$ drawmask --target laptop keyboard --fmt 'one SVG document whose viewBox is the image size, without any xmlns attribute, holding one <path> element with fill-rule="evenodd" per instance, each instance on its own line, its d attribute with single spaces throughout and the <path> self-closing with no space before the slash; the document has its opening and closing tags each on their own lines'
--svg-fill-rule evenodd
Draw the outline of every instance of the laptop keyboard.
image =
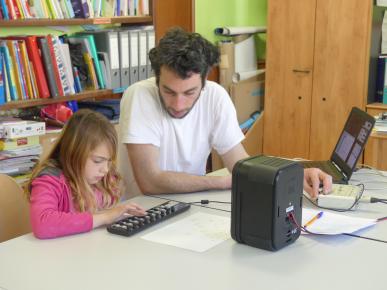
<svg viewBox="0 0 387 290">
<path fill-rule="evenodd" d="M 338 170 L 332 163 L 325 161 L 309 161 L 307 162 L 302 162 L 303 167 L 306 168 L 318 168 L 325 172 L 326 173 L 330 174 L 333 178 L 333 179 L 337 179 L 341 180 L 342 179 L 342 175 Z"/>
</svg>

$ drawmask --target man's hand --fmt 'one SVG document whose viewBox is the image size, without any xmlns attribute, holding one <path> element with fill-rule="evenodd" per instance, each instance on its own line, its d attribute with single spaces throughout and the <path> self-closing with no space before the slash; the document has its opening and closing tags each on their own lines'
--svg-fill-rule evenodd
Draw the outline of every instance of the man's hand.
<svg viewBox="0 0 387 290">
<path fill-rule="evenodd" d="M 308 168 L 304 169 L 304 189 L 312 198 L 316 198 L 318 196 L 320 184 L 324 185 L 322 189 L 324 194 L 329 193 L 332 189 L 332 177 L 324 172 L 317 168 Z"/>
</svg>

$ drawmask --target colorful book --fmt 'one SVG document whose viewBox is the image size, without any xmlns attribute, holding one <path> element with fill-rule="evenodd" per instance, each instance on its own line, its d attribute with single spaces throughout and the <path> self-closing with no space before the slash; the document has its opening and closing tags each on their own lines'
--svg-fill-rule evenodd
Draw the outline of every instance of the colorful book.
<svg viewBox="0 0 387 290">
<path fill-rule="evenodd" d="M 13 4 L 12 0 L 5 0 L 6 5 L 8 10 L 10 20 L 11 19 L 17 19 L 17 17 L 15 9 L 13 5 Z"/>
<path fill-rule="evenodd" d="M 61 82 L 61 78 L 58 65 L 57 59 L 55 53 L 52 39 L 52 35 L 47 35 L 46 37 L 52 64 L 53 69 L 54 73 L 54 76 L 57 87 L 58 88 L 59 96 L 64 96 L 64 92 L 63 87 Z"/>
<path fill-rule="evenodd" d="M 13 64 L 6 41 L 1 41 L 0 44 L 0 50 L 3 55 L 3 59 L 5 64 L 5 68 L 6 68 L 8 82 L 7 83 L 9 88 L 11 99 L 12 101 L 20 99 L 19 98 L 18 91 L 17 91 L 15 79 L 16 78 Z"/>
<path fill-rule="evenodd" d="M 3 19 L 7 20 L 11 19 L 9 17 L 8 9 L 6 3 L 6 1 L 4 0 L 0 0 L 0 3 L 1 11 L 3 15 Z"/>
<path fill-rule="evenodd" d="M 25 38 L 27 49 L 27 51 L 29 59 L 32 63 L 33 70 L 35 75 L 37 86 L 40 98 L 49 98 L 50 96 L 50 92 L 48 88 L 47 80 L 44 71 L 42 60 L 40 54 L 40 50 L 38 46 L 37 37 L 38 36 L 26 36 Z"/>
<path fill-rule="evenodd" d="M 87 66 L 89 77 L 90 75 L 91 83 L 92 85 L 88 88 L 93 89 L 98 89 L 98 82 L 96 76 L 96 74 L 92 58 L 91 57 L 88 53 L 85 52 L 83 55 Z"/>
<path fill-rule="evenodd" d="M 16 81 L 17 85 L 20 85 L 21 93 L 21 99 L 26 101 L 27 97 L 27 89 L 25 81 L 25 76 L 24 71 L 21 60 L 20 50 L 18 41 L 13 41 L 13 40 L 9 42 L 11 42 L 11 46 L 12 46 L 14 50 L 13 52 L 14 54 L 15 66 L 18 78 Z M 11 56 L 12 58 L 12 53 Z"/>
<path fill-rule="evenodd" d="M 74 11 L 75 17 L 76 18 L 90 18 L 89 7 L 87 3 L 86 0 L 71 0 L 71 3 Z"/>
<path fill-rule="evenodd" d="M 51 97 L 58 97 L 59 93 L 55 78 L 53 64 L 51 59 L 50 50 L 47 41 L 46 37 L 42 37 L 38 39 L 40 49 L 42 53 L 42 57 L 44 68 L 49 90 Z"/>
<path fill-rule="evenodd" d="M 4 68 L 3 61 L 3 56 L 0 52 L 0 105 L 4 104 L 6 102 L 5 89 L 4 75 L 6 72 Z"/>
<path fill-rule="evenodd" d="M 23 70 L 24 83 L 26 84 L 27 94 L 28 99 L 30 99 L 34 98 L 34 94 L 32 86 L 32 82 L 30 74 L 30 67 L 29 69 L 30 64 L 28 59 L 26 45 L 24 40 L 19 40 L 18 43 L 19 45 L 21 62 Z"/>
<path fill-rule="evenodd" d="M 85 48 L 92 58 L 93 63 L 95 67 L 97 79 L 98 79 L 99 88 L 103 89 L 106 87 L 104 81 L 102 74 L 101 68 L 99 64 L 98 59 L 97 49 L 95 43 L 94 35 L 90 34 L 77 34 L 79 35 L 75 35 L 72 37 L 84 39 L 88 42 L 84 46 L 84 50 Z"/>
<path fill-rule="evenodd" d="M 63 89 L 63 94 L 68 96 L 71 92 L 70 87 L 70 85 L 66 71 L 64 60 L 64 56 L 60 47 L 60 42 L 58 37 L 56 36 L 51 36 L 51 37 L 53 48 L 55 59 L 57 65 L 59 76 L 60 81 Z"/>
<path fill-rule="evenodd" d="M 92 81 L 88 71 L 88 67 L 85 61 L 83 54 L 82 44 L 80 43 L 71 43 L 71 42 L 67 40 L 69 45 L 70 54 L 72 66 L 77 69 L 77 76 L 74 74 L 74 78 L 76 82 L 76 76 L 79 80 L 80 86 L 83 90 L 92 86 Z"/>
<path fill-rule="evenodd" d="M 3 73 L 4 81 L 5 96 L 5 100 L 6 102 L 10 102 L 12 101 L 11 96 L 9 84 L 8 79 L 8 72 L 6 70 L 5 58 L 3 54 L 1 52 L 0 55 L 2 57 L 3 61 L 3 69 L 4 75 Z"/>
</svg>

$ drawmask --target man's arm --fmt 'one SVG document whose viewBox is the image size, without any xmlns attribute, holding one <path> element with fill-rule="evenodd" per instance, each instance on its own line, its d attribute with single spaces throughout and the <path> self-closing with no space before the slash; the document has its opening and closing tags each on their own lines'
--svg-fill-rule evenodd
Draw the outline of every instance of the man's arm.
<svg viewBox="0 0 387 290">
<path fill-rule="evenodd" d="M 225 166 L 231 172 L 236 162 L 244 158 L 250 157 L 249 156 L 241 143 L 239 143 L 230 150 L 221 156 L 222 159 Z"/>
<path fill-rule="evenodd" d="M 303 187 L 305 191 L 309 193 L 312 198 L 318 197 L 320 184 L 322 184 L 323 195 L 329 193 L 332 189 L 332 177 L 319 169 L 315 168 L 308 168 L 304 170 L 304 176 Z M 236 162 L 240 160 L 249 156 L 245 150 L 242 144 L 238 144 L 233 148 L 225 154 L 221 156 L 225 166 L 227 167 L 230 172 L 232 172 L 232 169 Z"/>
<path fill-rule="evenodd" d="M 156 146 L 148 144 L 127 144 L 127 149 L 130 161 L 132 165 L 134 176 L 142 192 L 146 194 L 176 193 L 193 192 L 214 189 L 228 189 L 231 185 L 231 176 L 198 176 L 185 173 L 166 171 L 161 170 L 158 164 L 159 156 L 159 150 Z"/>
</svg>

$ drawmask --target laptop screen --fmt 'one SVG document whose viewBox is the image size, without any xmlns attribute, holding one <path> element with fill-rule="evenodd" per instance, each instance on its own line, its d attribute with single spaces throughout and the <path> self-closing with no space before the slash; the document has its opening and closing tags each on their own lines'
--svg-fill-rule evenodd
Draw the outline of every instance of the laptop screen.
<svg viewBox="0 0 387 290">
<path fill-rule="evenodd" d="M 355 107 L 354 106 L 346 122 L 343 130 L 337 143 L 331 158 L 343 171 L 347 175 L 348 179 L 350 178 L 358 160 L 362 153 L 375 122 L 374 118 L 365 112 Z"/>
</svg>

